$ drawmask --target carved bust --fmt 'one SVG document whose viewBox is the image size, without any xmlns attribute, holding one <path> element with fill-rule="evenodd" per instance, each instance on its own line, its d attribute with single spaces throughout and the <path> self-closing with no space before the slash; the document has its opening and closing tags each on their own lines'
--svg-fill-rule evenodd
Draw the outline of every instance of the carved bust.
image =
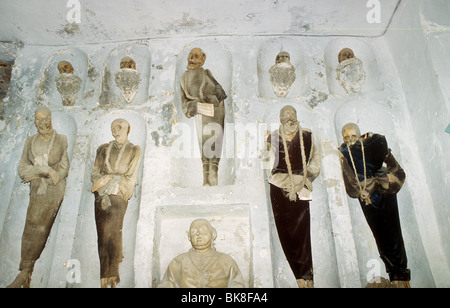
<svg viewBox="0 0 450 308">
<path fill-rule="evenodd" d="M 115 80 L 116 84 L 122 92 L 122 96 L 129 105 L 133 101 L 137 93 L 139 87 L 140 81 L 140 73 L 136 69 L 136 63 L 132 58 L 128 57 L 123 57 L 120 63 L 120 69 L 115 75 Z"/>
<path fill-rule="evenodd" d="M 79 89 L 80 91 L 82 80 L 78 76 L 74 75 L 74 69 L 71 63 L 66 61 L 62 61 L 58 63 L 58 70 L 60 74 L 56 79 L 56 84 L 58 92 L 62 95 L 62 102 L 64 106 L 73 106 L 76 102 Z"/>
<path fill-rule="evenodd" d="M 339 52 L 338 59 L 339 63 L 336 71 L 337 75 L 337 79 L 339 83 L 345 90 L 348 94 L 355 93 L 360 93 L 365 81 L 366 74 L 363 68 L 363 65 L 361 60 L 355 57 L 353 50 L 349 48 L 344 48 Z"/>
<path fill-rule="evenodd" d="M 274 93 L 279 97 L 286 97 L 290 89 L 296 78 L 294 66 L 290 62 L 290 56 L 288 52 L 283 51 L 278 54 L 276 58 L 275 63 L 269 70 L 270 76 L 270 81 L 272 85 Z"/>
<path fill-rule="evenodd" d="M 172 260 L 169 265 L 159 288 L 233 288 L 246 287 L 243 278 L 238 266 L 233 258 L 226 254 L 218 252 L 213 246 L 214 241 L 218 234 L 207 219 L 196 219 L 191 224 L 189 230 L 188 237 L 192 245 L 192 249 L 185 253 L 181 254 Z"/>
</svg>

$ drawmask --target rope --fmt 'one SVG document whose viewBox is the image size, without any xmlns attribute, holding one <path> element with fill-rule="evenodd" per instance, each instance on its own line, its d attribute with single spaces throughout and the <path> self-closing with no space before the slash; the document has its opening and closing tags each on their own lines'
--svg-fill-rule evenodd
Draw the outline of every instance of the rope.
<svg viewBox="0 0 450 308">
<path fill-rule="evenodd" d="M 363 188 L 359 179 L 357 171 L 349 144 L 347 142 L 347 147 L 351 160 L 351 161 L 355 175 L 359 190 L 360 198 L 364 201 L 366 205 L 368 205 L 372 204 L 370 197 L 366 190 L 367 185 L 366 164 L 365 156 L 364 145 L 362 140 L 360 140 L 361 144 L 362 155 L 363 161 L 364 180 L 364 184 Z"/>
</svg>

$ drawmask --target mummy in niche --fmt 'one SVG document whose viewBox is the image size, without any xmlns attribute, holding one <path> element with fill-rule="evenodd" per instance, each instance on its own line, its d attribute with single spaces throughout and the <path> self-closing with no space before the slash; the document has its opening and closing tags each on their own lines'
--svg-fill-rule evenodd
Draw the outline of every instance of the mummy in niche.
<svg viewBox="0 0 450 308">
<path fill-rule="evenodd" d="M 341 159 L 343 177 L 347 193 L 349 197 L 358 199 L 367 222 L 374 236 L 380 256 L 384 263 L 391 282 L 398 287 L 409 287 L 410 271 L 407 267 L 407 258 L 402 235 L 396 194 L 401 188 L 405 180 L 406 175 L 388 147 L 386 139 L 383 135 L 371 133 L 371 132 L 361 135 L 357 124 L 349 123 L 342 128 L 342 134 L 344 142 L 339 148 Z"/>
<path fill-rule="evenodd" d="M 353 50 L 348 48 L 344 48 L 339 52 L 338 59 L 339 63 L 336 71 L 337 75 L 337 79 L 339 83 L 345 90 L 348 94 L 355 93 L 360 93 L 363 86 L 365 82 L 366 74 L 363 68 L 363 65 L 361 60 L 355 57 Z"/>
<path fill-rule="evenodd" d="M 269 70 L 270 76 L 270 81 L 272 85 L 274 93 L 279 97 L 286 97 L 290 89 L 296 78 L 294 66 L 290 62 L 290 56 L 288 52 L 282 51 L 277 55 L 275 63 Z"/>
<path fill-rule="evenodd" d="M 191 223 L 188 234 L 188 238 L 193 248 L 187 252 L 179 255 L 171 261 L 161 282 L 158 288 L 241 288 L 245 286 L 242 274 L 236 262 L 231 256 L 217 251 L 213 246 L 217 233 L 208 220 L 204 219 L 196 219 Z"/>
<path fill-rule="evenodd" d="M 95 219 L 97 228 L 98 242 L 98 250 L 100 262 L 100 269 L 101 287 L 103 288 L 108 286 L 115 287 L 120 280 L 119 273 L 119 264 L 122 260 L 122 229 L 124 217 L 128 205 L 128 201 L 132 196 L 138 181 L 138 173 L 140 162 L 140 147 L 132 144 L 128 139 L 130 128 L 129 123 L 123 119 L 115 119 L 111 125 L 111 131 L 115 140 L 102 145 L 98 148 L 94 167 L 91 178 L 93 183 L 91 191 L 95 194 Z"/>
<path fill-rule="evenodd" d="M 122 96 L 129 105 L 132 102 L 136 95 L 139 87 L 140 81 L 140 73 L 136 69 L 136 64 L 134 60 L 129 57 L 124 57 L 120 63 L 120 69 L 115 75 L 115 80 L 116 84 L 122 92 Z"/>
<path fill-rule="evenodd" d="M 35 123 L 38 133 L 26 139 L 23 151 L 18 168 L 19 175 L 24 183 L 30 183 L 30 197 L 22 239 L 21 250 L 21 258 L 19 268 L 20 272 L 13 283 L 8 287 L 17 288 L 30 286 L 32 272 L 36 261 L 40 256 L 44 248 L 64 196 L 69 168 L 69 161 L 67 151 L 68 144 L 66 136 L 58 134 L 52 127 L 51 112 L 48 108 L 42 107 L 35 111 Z"/>
<path fill-rule="evenodd" d="M 60 75 L 56 79 L 56 86 L 58 91 L 62 97 L 62 104 L 65 106 L 73 106 L 76 102 L 79 89 L 80 91 L 82 81 L 79 77 L 74 74 L 74 69 L 71 63 L 66 61 L 62 61 L 58 63 L 58 68 Z"/>
<path fill-rule="evenodd" d="M 316 148 L 312 132 L 308 129 L 300 127 L 295 108 L 289 105 L 282 108 L 280 112 L 280 120 L 281 124 L 279 130 L 272 132 L 266 139 L 267 150 L 272 152 L 275 160 L 271 173 L 267 178 L 270 185 L 270 195 L 274 218 L 281 245 L 299 287 L 304 288 L 313 287 L 313 268 L 311 247 L 309 203 L 311 200 L 312 183 L 319 174 L 320 170 L 320 154 Z"/>
<path fill-rule="evenodd" d="M 203 169 L 203 186 L 214 186 L 218 184 L 218 168 L 222 150 L 224 121 L 225 117 L 225 111 L 224 100 L 228 97 L 221 86 L 212 75 L 211 71 L 202 67 L 206 59 L 206 54 L 199 48 L 193 48 L 188 56 L 188 64 L 187 69 L 182 76 L 180 81 L 181 87 L 181 91 L 182 109 L 187 118 L 195 117 L 198 140 L 201 153 Z"/>
</svg>

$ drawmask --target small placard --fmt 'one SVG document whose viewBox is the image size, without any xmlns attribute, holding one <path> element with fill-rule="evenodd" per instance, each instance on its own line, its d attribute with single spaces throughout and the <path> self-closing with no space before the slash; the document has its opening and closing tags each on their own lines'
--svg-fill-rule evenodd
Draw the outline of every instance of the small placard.
<svg viewBox="0 0 450 308">
<path fill-rule="evenodd" d="M 201 114 L 210 117 L 214 117 L 214 105 L 209 103 L 204 103 L 198 102 L 197 105 L 197 110 L 198 114 Z"/>
</svg>

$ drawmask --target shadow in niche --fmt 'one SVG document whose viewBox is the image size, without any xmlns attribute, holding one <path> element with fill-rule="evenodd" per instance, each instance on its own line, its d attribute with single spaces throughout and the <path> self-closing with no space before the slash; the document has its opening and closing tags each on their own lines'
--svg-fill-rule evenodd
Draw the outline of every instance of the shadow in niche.
<svg viewBox="0 0 450 308">
<path fill-rule="evenodd" d="M 424 287 L 429 286 L 429 281 L 433 281 L 432 275 L 423 245 L 415 214 L 413 210 L 414 205 L 408 185 L 408 180 L 414 180 L 409 177 L 409 170 L 406 170 L 402 160 L 407 158 L 402 157 L 399 138 L 396 132 L 394 121 L 391 114 L 382 102 L 370 102 L 367 98 L 363 100 L 353 97 L 337 109 L 334 119 L 335 133 L 336 131 L 337 148 L 343 143 L 341 132 L 342 127 L 347 123 L 354 123 L 358 125 L 362 134 L 369 132 L 377 133 L 385 136 L 389 147 L 396 159 L 403 168 L 406 174 L 406 181 L 397 196 L 400 219 L 405 247 L 408 259 L 408 268 L 411 270 L 412 276 L 411 286 L 415 287 Z M 362 285 L 365 286 L 367 283 L 366 275 L 370 269 L 368 267 L 369 261 L 374 260 L 378 261 L 380 265 L 380 275 L 388 279 L 384 264 L 379 257 L 379 253 L 374 238 L 365 218 L 360 205 L 357 199 L 353 199 L 347 196 L 351 217 L 353 233 L 356 247 Z"/>
<path fill-rule="evenodd" d="M 355 58 L 357 58 L 361 60 L 366 75 L 364 85 L 362 86 L 361 93 L 367 93 L 380 91 L 384 91 L 384 85 L 376 56 L 369 44 L 360 39 L 352 38 L 340 38 L 331 41 L 326 47 L 324 53 L 328 86 L 331 95 L 348 95 L 346 91 L 339 83 L 337 79 L 337 74 L 336 70 L 339 64 L 338 55 L 343 48 L 349 48 L 353 50 Z"/>
<path fill-rule="evenodd" d="M 235 138 L 234 127 L 234 117 L 231 88 L 232 76 L 232 60 L 230 52 L 223 46 L 217 42 L 213 41 L 195 41 L 186 46 L 178 56 L 174 88 L 175 88 L 175 106 L 176 112 L 174 117 L 173 132 L 174 139 L 172 147 L 172 165 L 171 182 L 175 186 L 182 187 L 201 186 L 203 182 L 202 164 L 197 135 L 197 128 L 195 124 L 195 118 L 187 118 L 182 110 L 180 81 L 181 77 L 186 70 L 188 53 L 189 54 L 191 49 L 197 47 L 202 49 L 206 55 L 206 61 L 202 68 L 211 70 L 214 77 L 226 92 L 227 96 L 224 102 L 226 115 L 225 120 L 224 137 L 222 150 L 222 154 L 219 166 L 218 177 L 219 186 L 233 185 L 235 178 L 235 155 L 234 142 Z"/>
<path fill-rule="evenodd" d="M 103 144 L 108 143 L 114 139 L 111 133 L 111 123 L 118 118 L 122 118 L 128 121 L 131 127 L 128 140 L 135 145 L 141 146 L 141 162 L 138 175 L 138 183 L 132 198 L 128 202 L 123 224 L 123 259 L 119 266 L 120 282 L 117 287 L 134 287 L 134 260 L 136 236 L 136 230 L 139 213 L 142 186 L 143 160 L 146 146 L 147 130 L 146 122 L 139 114 L 130 112 L 113 112 L 101 117 L 93 123 L 91 128 L 92 134 L 89 159 L 87 160 L 89 172 L 89 176 L 85 178 L 82 200 L 79 213 L 75 236 L 72 258 L 79 260 L 83 277 L 79 287 L 100 287 L 100 266 L 97 242 L 97 233 L 94 212 L 94 195 L 91 191 L 92 183 L 90 177 L 94 164 L 97 148 Z"/>
<path fill-rule="evenodd" d="M 148 95 L 151 61 L 151 53 L 147 46 L 132 44 L 125 44 L 116 47 L 111 51 L 104 62 L 99 97 L 98 99 L 100 106 L 125 106 L 129 104 L 140 104 L 146 102 L 148 99 Z M 124 57 L 128 57 L 135 61 L 136 70 L 139 74 L 140 81 L 134 99 L 128 104 L 122 95 L 122 91 L 117 85 L 115 79 L 116 74 L 121 70 L 120 65 L 121 61 Z"/>
<path fill-rule="evenodd" d="M 305 53 L 298 41 L 280 38 L 267 42 L 260 47 L 257 60 L 258 82 L 259 97 L 274 99 L 283 99 L 283 97 L 277 97 L 271 83 L 271 75 L 269 71 L 275 64 L 276 56 L 282 51 L 288 52 L 290 56 L 290 63 L 295 69 L 295 79 L 289 89 L 285 99 L 302 97 L 309 95 L 311 91 L 308 74 L 307 64 L 305 60 Z"/>
<path fill-rule="evenodd" d="M 74 106 L 82 106 L 84 92 L 84 88 L 87 75 L 88 63 L 87 55 L 82 51 L 76 48 L 67 48 L 55 52 L 48 61 L 45 67 L 38 95 L 38 101 L 43 102 L 51 107 L 59 107 L 63 106 L 62 97 L 57 88 L 57 78 L 61 75 L 58 69 L 58 64 L 62 61 L 68 61 L 73 67 L 74 71 L 73 75 L 77 76 L 81 79 L 80 88 L 76 95 L 76 101 Z"/>
<path fill-rule="evenodd" d="M 13 192 L 9 201 L 6 215 L 3 225 L 3 229 L 0 241 L 0 287 L 4 287 L 13 281 L 18 272 L 21 255 L 21 240 L 24 227 L 27 210 L 28 209 L 30 188 L 28 183 L 24 184 L 16 172 L 16 177 L 11 179 L 15 181 Z M 56 235 L 60 222 L 57 215 L 45 247 L 40 257 L 35 264 L 31 283 L 31 287 L 47 287 L 52 261 L 55 255 Z M 77 131 L 76 123 L 72 117 L 62 112 L 52 112 L 52 124 L 57 133 L 67 136 L 69 161 L 71 163 Z M 25 140 L 23 140 L 21 148 L 17 148 L 17 162 L 19 161 L 22 153 Z M 37 131 L 34 125 L 30 128 L 28 136 L 34 135 Z M 70 200 L 64 199 L 60 208 L 70 205 Z M 66 196 L 68 192 L 68 188 L 66 187 Z"/>
</svg>

